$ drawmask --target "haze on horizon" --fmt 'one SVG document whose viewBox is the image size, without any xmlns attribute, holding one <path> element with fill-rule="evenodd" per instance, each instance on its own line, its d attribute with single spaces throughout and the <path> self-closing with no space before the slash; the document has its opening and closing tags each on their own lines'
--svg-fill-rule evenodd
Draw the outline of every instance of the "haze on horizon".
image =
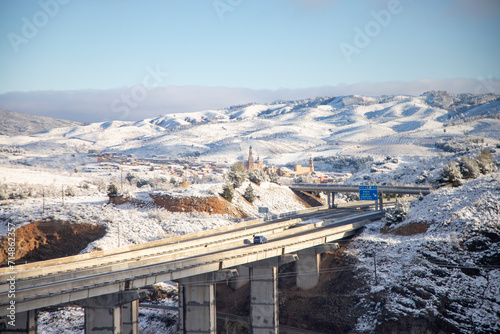
<svg viewBox="0 0 500 334">
<path fill-rule="evenodd" d="M 212 0 L 193 2 L 173 0 L 111 2 L 67 0 L 14 1 L 5 0 L 0 3 L 0 76 L 0 108 L 34 114 L 87 122 L 115 119 L 136 120 L 163 114 L 222 108 L 234 104 L 304 98 L 308 97 L 357 94 L 371 95 L 398 94 L 418 95 L 428 90 L 445 90 L 455 93 L 500 93 L 500 2 L 496 0 L 445 0 L 441 1 L 381 0 L 350 1 L 346 0 L 279 0 L 268 2 L 261 0 Z"/>
</svg>

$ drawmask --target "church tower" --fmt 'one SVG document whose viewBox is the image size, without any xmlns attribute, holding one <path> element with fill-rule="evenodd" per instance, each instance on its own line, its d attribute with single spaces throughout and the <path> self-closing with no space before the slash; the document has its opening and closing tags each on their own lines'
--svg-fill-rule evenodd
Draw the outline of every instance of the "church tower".
<svg viewBox="0 0 500 334">
<path fill-rule="evenodd" d="M 314 166 L 312 157 L 310 157 L 309 161 L 309 165 L 310 173 L 312 174 L 314 171 Z"/>
<path fill-rule="evenodd" d="M 249 147 L 248 165 L 248 170 L 252 171 L 254 168 L 254 164 L 252 150 L 252 146 Z"/>
</svg>

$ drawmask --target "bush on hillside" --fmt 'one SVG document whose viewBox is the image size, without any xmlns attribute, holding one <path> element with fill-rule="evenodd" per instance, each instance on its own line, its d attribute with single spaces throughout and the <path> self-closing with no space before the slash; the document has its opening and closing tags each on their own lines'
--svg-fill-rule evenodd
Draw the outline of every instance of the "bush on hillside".
<svg viewBox="0 0 500 334">
<path fill-rule="evenodd" d="M 108 196 L 113 197 L 118 195 L 118 189 L 116 185 L 112 183 L 108 186 L 107 191 Z"/>
<path fill-rule="evenodd" d="M 227 174 L 227 178 L 229 182 L 233 185 L 233 188 L 239 188 L 242 184 L 247 178 L 247 172 L 244 166 L 241 162 L 236 162 L 238 163 L 233 164 Z"/>
<path fill-rule="evenodd" d="M 257 185 L 260 185 L 261 183 L 266 181 L 266 176 L 262 170 L 258 169 L 255 170 L 249 173 L 249 175 L 248 177 L 251 182 Z"/>
<path fill-rule="evenodd" d="M 227 201 L 232 202 L 232 200 L 234 196 L 234 191 L 233 187 L 229 184 L 225 184 L 227 185 L 224 185 L 222 194 L 220 194 L 221 196 L 227 200 Z"/>
<path fill-rule="evenodd" d="M 243 196 L 248 202 L 253 203 L 256 197 L 253 190 L 251 183 L 249 183 L 248 187 L 247 187 Z"/>
</svg>

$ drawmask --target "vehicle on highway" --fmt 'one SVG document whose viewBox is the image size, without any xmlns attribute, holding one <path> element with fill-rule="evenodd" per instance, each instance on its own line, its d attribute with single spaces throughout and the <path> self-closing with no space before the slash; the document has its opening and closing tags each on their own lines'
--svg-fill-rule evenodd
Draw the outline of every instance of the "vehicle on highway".
<svg viewBox="0 0 500 334">
<path fill-rule="evenodd" d="M 262 244 L 267 242 L 267 238 L 263 236 L 254 236 L 254 244 Z"/>
</svg>

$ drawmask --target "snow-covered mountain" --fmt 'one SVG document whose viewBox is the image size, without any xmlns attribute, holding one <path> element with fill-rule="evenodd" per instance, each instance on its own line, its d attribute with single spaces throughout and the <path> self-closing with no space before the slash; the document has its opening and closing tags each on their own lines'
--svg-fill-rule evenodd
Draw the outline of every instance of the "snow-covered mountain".
<svg viewBox="0 0 500 334">
<path fill-rule="evenodd" d="M 55 128 L 73 126 L 84 125 L 81 123 L 72 121 L 62 120 L 54 118 L 42 116 L 32 115 L 16 112 L 4 110 L 0 110 L 0 135 L 14 136 L 15 135 L 28 135 Z"/>
<path fill-rule="evenodd" d="M 98 149 L 148 157 L 159 155 L 174 157 L 200 156 L 212 160 L 231 160 L 245 158 L 249 145 L 253 146 L 255 154 L 272 163 L 287 163 L 306 159 L 310 156 L 329 156 L 338 154 L 375 155 L 404 155 L 408 153 L 423 155 L 435 155 L 434 142 L 440 138 L 467 135 L 484 137 L 493 144 L 500 143 L 500 97 L 496 95 L 451 94 L 440 92 L 426 92 L 419 96 L 384 96 L 376 97 L 356 96 L 326 97 L 266 104 L 250 104 L 230 107 L 226 109 L 164 115 L 139 121 L 115 121 L 59 128 L 28 136 L 1 138 L 0 145 L 15 145 L 32 152 L 49 151 L 70 152 L 74 150 Z"/>
</svg>

